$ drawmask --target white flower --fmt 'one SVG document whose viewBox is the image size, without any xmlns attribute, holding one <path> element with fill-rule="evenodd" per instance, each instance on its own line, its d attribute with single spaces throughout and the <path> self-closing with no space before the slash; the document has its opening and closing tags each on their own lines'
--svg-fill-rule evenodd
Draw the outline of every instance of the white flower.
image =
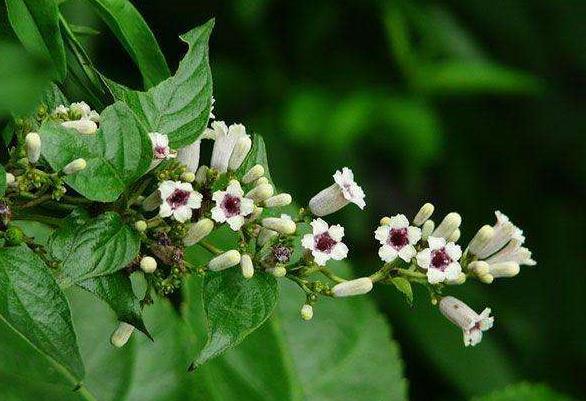
<svg viewBox="0 0 586 401">
<path fill-rule="evenodd" d="M 417 254 L 417 264 L 423 269 L 427 270 L 427 277 L 430 284 L 435 284 L 449 280 L 449 281 L 456 280 L 461 272 L 461 267 L 458 261 L 462 254 L 460 246 L 450 242 L 446 243 L 446 239 L 430 236 L 428 239 L 429 248 L 424 249 Z"/>
<path fill-rule="evenodd" d="M 79 102 L 75 102 L 70 104 L 69 110 L 80 115 L 82 118 L 89 115 L 92 111 L 90 106 L 86 103 L 83 101 Z"/>
<path fill-rule="evenodd" d="M 446 215 L 445 217 L 433 232 L 430 236 L 437 237 L 441 237 L 447 240 L 454 232 L 454 231 L 458 229 L 462 221 L 461 217 L 457 212 L 453 212 Z"/>
<path fill-rule="evenodd" d="M 215 109 L 214 103 L 215 105 L 215 99 L 212 95 L 211 101 L 211 105 L 210 110 L 209 119 L 214 119 L 216 118 L 214 114 L 213 113 L 214 107 Z"/>
<path fill-rule="evenodd" d="M 480 343 L 482 339 L 483 332 L 489 330 L 494 325 L 494 317 L 490 317 L 491 309 L 489 308 L 484 309 L 482 313 L 478 314 L 467 305 L 454 297 L 449 296 L 441 299 L 439 306 L 441 313 L 453 323 L 463 330 L 464 340 L 465 346 L 474 346 Z"/>
<path fill-rule="evenodd" d="M 81 119 L 79 120 L 75 120 L 62 122 L 61 125 L 66 128 L 74 129 L 79 133 L 83 135 L 92 135 L 96 134 L 98 127 L 94 121 L 86 119 Z"/>
<path fill-rule="evenodd" d="M 313 234 L 305 234 L 302 240 L 302 246 L 311 251 L 315 261 L 318 265 L 324 266 L 329 259 L 341 260 L 347 257 L 348 252 L 348 248 L 345 244 L 341 242 L 344 235 L 344 228 L 339 225 L 335 225 L 329 226 L 323 219 L 319 218 L 312 221 L 311 225 L 313 229 Z"/>
<path fill-rule="evenodd" d="M 354 180 L 353 171 L 345 167 L 341 171 L 337 171 L 333 176 L 335 183 L 317 194 L 310 200 L 309 207 L 313 214 L 321 217 L 336 212 L 351 202 L 354 203 L 362 209 L 366 206 L 364 199 L 365 195 L 362 189 Z"/>
<path fill-rule="evenodd" d="M 148 133 L 152 143 L 153 153 L 155 160 L 160 161 L 170 158 L 175 158 L 177 155 L 177 153 L 172 151 L 169 145 L 169 139 L 167 135 L 156 132 Z"/>
<path fill-rule="evenodd" d="M 178 161 L 185 165 L 188 171 L 194 173 L 196 172 L 199 166 L 200 156 L 201 140 L 194 141 L 196 142 L 179 149 L 177 156 Z"/>
<path fill-rule="evenodd" d="M 398 257 L 408 262 L 415 256 L 417 252 L 414 246 L 421 238 L 421 229 L 417 227 L 409 226 L 409 222 L 405 215 L 400 214 L 391 217 L 388 225 L 379 226 L 375 232 L 375 237 L 382 245 L 379 250 L 379 257 L 385 262 L 390 263 Z"/>
<path fill-rule="evenodd" d="M 527 265 L 532 266 L 536 264 L 536 261 L 533 260 L 531 251 L 527 248 L 521 246 L 522 243 L 516 239 L 512 239 L 508 244 L 492 256 L 486 259 L 485 261 L 490 264 L 495 264 L 511 262 L 515 263 L 519 265 Z"/>
<path fill-rule="evenodd" d="M 245 221 L 245 217 L 251 214 L 254 209 L 254 201 L 244 197 L 244 193 L 238 181 L 232 180 L 225 191 L 216 191 L 212 198 L 216 205 L 211 211 L 212 218 L 219 223 L 227 222 L 232 230 L 237 231 L 241 228 Z"/>
<path fill-rule="evenodd" d="M 159 216 L 164 217 L 168 217 L 173 216 L 174 219 L 180 222 L 184 222 L 188 220 L 192 217 L 192 209 L 197 209 L 201 207 L 202 195 L 198 192 L 193 190 L 192 184 L 176 181 L 164 181 L 159 186 L 159 191 L 162 202 L 159 212 Z"/>
<path fill-rule="evenodd" d="M 241 124 L 233 124 L 228 128 L 226 124 L 222 121 L 215 121 L 211 123 L 212 129 L 207 130 L 206 135 L 215 139 L 210 166 L 221 173 L 225 173 L 228 169 L 229 162 L 236 143 L 240 137 L 247 136 L 245 127 Z"/>
<path fill-rule="evenodd" d="M 477 252 L 476 256 L 482 259 L 490 256 L 501 249 L 513 239 L 518 241 L 521 245 L 524 242 L 525 238 L 522 231 L 511 222 L 508 217 L 499 211 L 495 211 L 497 221 L 493 227 L 493 235 L 485 246 Z"/>
<path fill-rule="evenodd" d="M 373 287 L 373 281 L 368 277 L 360 278 L 343 282 L 336 285 L 332 288 L 332 293 L 334 297 L 346 297 L 351 296 L 362 295 L 367 293 L 371 291 Z"/>
<path fill-rule="evenodd" d="M 420 209 L 416 215 L 413 220 L 413 224 L 416 226 L 422 226 L 432 215 L 435 209 L 433 204 L 429 203 L 425 203 Z"/>
<path fill-rule="evenodd" d="M 34 132 L 29 132 L 25 138 L 25 143 L 26 151 L 29 162 L 33 163 L 37 163 L 40 157 L 41 153 L 41 139 L 38 133 Z"/>
<path fill-rule="evenodd" d="M 146 256 L 141 259 L 140 263 L 140 267 L 145 273 L 149 274 L 154 273 L 157 268 L 157 263 L 155 259 L 150 256 Z"/>
<path fill-rule="evenodd" d="M 67 107 L 63 105 L 58 105 L 53 112 L 53 114 L 68 114 L 69 110 L 68 107 Z"/>
<path fill-rule="evenodd" d="M 295 233 L 297 228 L 296 224 L 289 215 L 282 213 L 280 217 L 269 217 L 262 219 L 261 223 L 263 227 L 276 232 L 287 235 L 291 235 Z"/>
</svg>

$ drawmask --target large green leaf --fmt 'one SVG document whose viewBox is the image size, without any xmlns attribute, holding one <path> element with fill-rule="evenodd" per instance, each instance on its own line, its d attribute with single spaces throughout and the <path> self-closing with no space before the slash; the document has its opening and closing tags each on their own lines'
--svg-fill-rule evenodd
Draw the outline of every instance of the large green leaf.
<svg viewBox="0 0 586 401">
<path fill-rule="evenodd" d="M 108 202 L 115 201 L 128 185 L 144 174 L 149 168 L 152 158 L 152 145 L 147 133 L 136 117 L 124 103 L 118 102 L 105 109 L 101 115 L 101 123 L 100 128 L 95 136 L 80 135 L 74 129 L 68 129 L 52 122 L 45 122 L 39 131 L 43 142 L 42 153 L 54 170 L 59 171 L 69 163 L 74 160 L 81 157 L 87 160 L 87 169 L 65 178 L 67 184 L 89 199 L 97 201 Z"/>
<path fill-rule="evenodd" d="M 268 274 L 258 274 L 248 280 L 244 278 L 238 268 L 235 268 L 220 272 L 211 272 L 206 275 L 203 284 L 203 293 L 202 298 L 208 324 L 208 341 L 194 363 L 194 368 L 219 355 L 228 349 L 237 345 L 247 336 L 263 324 L 270 316 L 276 304 L 278 297 L 278 286 L 274 277 Z"/>
<path fill-rule="evenodd" d="M 143 77 L 145 87 L 149 88 L 157 84 L 166 79 L 171 75 L 164 57 L 153 34 L 145 21 L 129 0 L 88 0 L 97 10 L 99 15 L 110 28 L 123 45 L 138 67 Z"/>
<path fill-rule="evenodd" d="M 66 378 L 72 388 L 84 378 L 84 369 L 73 328 L 69 306 L 65 297 L 59 288 L 48 268 L 38 256 L 25 246 L 0 249 L 0 319 L 5 329 L 9 328 L 21 337 L 11 340 L 20 347 L 27 343 L 47 361 L 53 372 L 58 372 Z M 7 348 L 2 344 L 1 349 Z"/>
<path fill-rule="evenodd" d="M 59 279 L 62 285 L 66 286 L 75 283 L 80 283 L 92 278 L 108 275 L 124 268 L 138 255 L 140 247 L 140 239 L 134 230 L 125 223 L 119 215 L 113 212 L 108 212 L 88 222 L 85 217 L 75 213 L 66 220 L 66 224 L 52 235 L 48 246 L 52 256 L 61 261 L 61 270 Z M 90 288 L 102 294 L 113 289 L 103 282 L 99 288 L 95 287 L 96 283 L 81 285 L 86 289 Z"/>
<path fill-rule="evenodd" d="M 54 0 L 6 0 L 6 4 L 8 11 L 8 16 L 14 31 L 21 42 L 30 53 L 34 55 L 45 59 L 52 62 L 58 75 L 59 81 L 65 78 L 67 70 L 64 47 L 59 26 L 59 12 L 57 4 Z"/>
<path fill-rule="evenodd" d="M 473 398 L 473 401 L 571 401 L 572 399 L 555 391 L 544 385 L 538 384 L 520 383 L 522 384 L 513 385 L 485 396 Z"/>
<path fill-rule="evenodd" d="M 201 134 L 207 126 L 211 106 L 212 86 L 212 79 L 208 57 L 208 42 L 214 22 L 211 20 L 205 24 L 188 32 L 180 37 L 189 45 L 188 52 L 180 63 L 176 74 L 146 92 L 134 91 L 112 81 L 106 81 L 114 97 L 127 103 L 130 107 L 148 127 L 150 131 L 160 132 L 169 136 L 170 143 L 173 147 L 177 148 L 193 143 Z"/>
</svg>

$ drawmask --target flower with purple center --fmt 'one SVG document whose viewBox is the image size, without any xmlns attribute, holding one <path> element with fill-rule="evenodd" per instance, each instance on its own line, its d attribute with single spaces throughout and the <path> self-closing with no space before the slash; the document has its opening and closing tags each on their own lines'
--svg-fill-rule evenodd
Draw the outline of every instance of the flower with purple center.
<svg viewBox="0 0 586 401">
<path fill-rule="evenodd" d="M 162 202 L 159 212 L 159 216 L 164 217 L 171 217 L 180 222 L 184 222 L 192 218 L 192 209 L 200 209 L 203 196 L 198 192 L 194 190 L 191 184 L 177 181 L 165 181 L 160 184 L 158 188 Z"/>
<path fill-rule="evenodd" d="M 329 226 L 323 219 L 319 218 L 312 221 L 311 225 L 313 229 L 313 233 L 304 235 L 302 242 L 303 247 L 311 251 L 313 257 L 316 263 L 321 266 L 325 266 L 326 262 L 330 259 L 341 260 L 347 257 L 348 252 L 348 248 L 345 244 L 341 242 L 344 235 L 344 228 L 339 225 L 335 225 Z"/>
<path fill-rule="evenodd" d="M 169 139 L 167 135 L 156 132 L 152 132 L 148 134 L 152 142 L 153 154 L 154 160 L 158 162 L 170 158 L 174 158 L 178 155 L 176 152 L 172 151 L 169 145 Z"/>
<path fill-rule="evenodd" d="M 417 227 L 409 226 L 409 222 L 405 215 L 398 214 L 390 218 L 389 224 L 379 226 L 375 232 L 375 237 L 381 244 L 379 251 L 379 256 L 384 262 L 389 263 L 394 261 L 398 256 L 406 262 L 410 262 L 417 252 L 414 246 L 421 238 L 421 230 Z"/>
<path fill-rule="evenodd" d="M 416 257 L 418 265 L 423 269 L 427 270 L 427 276 L 429 284 L 435 284 L 449 280 L 456 280 L 462 271 L 458 261 L 462 254 L 460 246 L 448 241 L 447 244 L 444 238 L 430 237 L 428 239 L 429 247 L 419 252 Z"/>
<path fill-rule="evenodd" d="M 239 230 L 245 222 L 245 217 L 250 215 L 254 209 L 254 200 L 244 197 L 244 193 L 238 181 L 232 180 L 225 191 L 215 191 L 211 199 L 217 204 L 211 211 L 213 220 L 220 223 L 227 222 L 231 229 L 235 231 Z"/>
</svg>

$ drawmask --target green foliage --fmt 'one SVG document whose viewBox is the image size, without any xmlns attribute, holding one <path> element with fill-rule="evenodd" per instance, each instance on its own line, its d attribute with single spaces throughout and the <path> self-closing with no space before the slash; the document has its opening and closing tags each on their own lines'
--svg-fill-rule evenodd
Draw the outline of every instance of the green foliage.
<svg viewBox="0 0 586 401">
<path fill-rule="evenodd" d="M 145 92 L 134 91 L 109 80 L 106 81 L 114 97 L 125 102 L 147 126 L 150 132 L 158 132 L 168 135 L 171 147 L 178 148 L 190 144 L 196 140 L 207 126 L 211 107 L 212 85 L 212 80 L 208 57 L 208 42 L 214 23 L 212 19 L 205 24 L 188 32 L 180 37 L 189 45 L 188 52 L 180 63 L 176 74 Z"/>
<path fill-rule="evenodd" d="M 82 282 L 89 279 L 114 273 L 122 269 L 135 259 L 140 249 L 140 240 L 136 232 L 124 222 L 120 216 L 113 212 L 107 212 L 91 220 L 87 220 L 82 216 L 74 212 L 66 221 L 65 225 L 54 233 L 49 242 L 48 246 L 52 255 L 61 262 L 60 281 L 65 285 Z M 94 288 L 91 284 L 86 283 L 83 287 Z M 95 288 L 98 293 L 107 288 Z M 116 308 L 122 308 L 121 304 Z M 126 301 L 121 299 L 121 303 Z"/>
<path fill-rule="evenodd" d="M 56 2 L 52 0 L 6 0 L 6 4 L 8 11 L 8 17 L 12 27 L 17 36 L 26 49 L 32 54 L 51 62 L 54 66 L 59 80 L 63 80 L 66 76 L 67 70 L 64 47 L 59 26 L 59 10 Z"/>
<path fill-rule="evenodd" d="M 544 385 L 540 384 L 535 384 L 523 383 L 521 384 L 513 385 L 506 388 L 485 396 L 473 398 L 472 401 L 571 401 L 572 399 L 555 391 Z"/>
<path fill-rule="evenodd" d="M 52 368 L 69 379 L 71 387 L 84 378 L 84 369 L 71 319 L 71 313 L 67 301 L 47 267 L 40 258 L 25 246 L 0 249 L 0 315 L 4 333 L 9 328 L 22 338 L 13 340 L 20 347 L 24 347 L 26 343 L 34 349 L 39 358 L 46 360 Z"/>
<path fill-rule="evenodd" d="M 120 41 L 132 58 L 138 67 L 143 77 L 144 84 L 147 89 L 156 85 L 170 76 L 170 72 L 164 57 L 151 30 L 139 13 L 129 0 L 86 0 L 95 7 L 101 17 Z"/>
<path fill-rule="evenodd" d="M 264 167 L 264 176 L 272 183 L 268 161 L 265 142 L 262 136 L 258 134 L 254 134 L 253 139 L 252 147 L 247 156 L 237 172 L 237 175 L 240 177 L 244 175 L 249 169 L 258 164 Z"/>
<path fill-rule="evenodd" d="M 221 272 L 209 272 L 204 279 L 203 286 L 202 299 L 207 320 L 208 338 L 206 345 L 200 352 L 193 366 L 195 368 L 242 342 L 247 336 L 258 328 L 270 317 L 278 299 L 278 286 L 274 277 L 268 274 L 257 274 L 248 280 L 244 279 L 238 267 Z"/>
<path fill-rule="evenodd" d="M 152 145 L 147 133 L 141 123 L 125 104 L 120 101 L 105 109 L 101 115 L 101 123 L 100 128 L 95 136 L 84 136 L 72 129 L 67 129 L 52 122 L 44 123 L 40 130 L 43 142 L 42 153 L 53 169 L 60 171 L 70 162 L 80 157 L 85 159 L 87 163 L 87 169 L 65 178 L 66 183 L 89 199 L 104 202 L 111 202 L 117 200 L 126 187 L 140 177 L 149 169 L 152 152 Z"/>
<path fill-rule="evenodd" d="M 410 282 L 404 278 L 400 277 L 396 277 L 392 279 L 391 278 L 391 282 L 395 287 L 396 289 L 402 293 L 405 297 L 410 306 L 413 304 L 413 290 Z"/>
<path fill-rule="evenodd" d="M 0 198 L 4 196 L 7 187 L 6 178 L 6 173 L 4 168 L 0 163 Z"/>
</svg>

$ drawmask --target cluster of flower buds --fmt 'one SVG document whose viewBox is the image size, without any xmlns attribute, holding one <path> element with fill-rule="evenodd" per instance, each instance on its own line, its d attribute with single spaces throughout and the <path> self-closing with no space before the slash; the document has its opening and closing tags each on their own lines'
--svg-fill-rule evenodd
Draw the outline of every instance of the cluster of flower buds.
<svg viewBox="0 0 586 401">
<path fill-rule="evenodd" d="M 84 135 L 94 135 L 97 131 L 100 120 L 100 115 L 85 102 L 81 101 L 82 102 L 73 103 L 68 107 L 61 105 L 55 108 L 51 116 L 55 119 L 61 122 L 62 126 L 74 129 Z"/>
</svg>

